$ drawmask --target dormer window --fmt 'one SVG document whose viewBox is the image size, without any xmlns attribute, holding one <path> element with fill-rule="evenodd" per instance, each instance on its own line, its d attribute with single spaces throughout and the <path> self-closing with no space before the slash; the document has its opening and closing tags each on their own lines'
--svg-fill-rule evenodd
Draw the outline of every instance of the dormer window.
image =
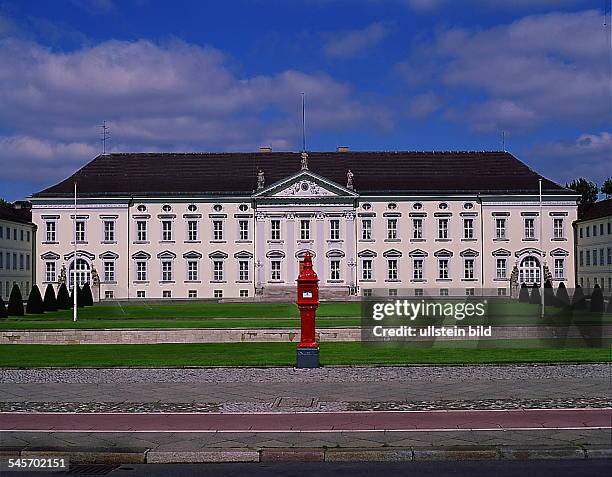
<svg viewBox="0 0 612 477">
<path fill-rule="evenodd" d="M 188 207 L 188 211 L 191 212 L 195 212 L 197 210 L 197 206 L 194 204 L 190 204 Z"/>
<path fill-rule="evenodd" d="M 444 210 L 448 209 L 448 204 L 443 202 L 439 204 L 439 209 Z"/>
<path fill-rule="evenodd" d="M 423 207 L 422 203 L 421 203 L 418 202 L 413 205 L 413 209 L 417 210 L 421 210 Z"/>
<path fill-rule="evenodd" d="M 163 204 L 162 210 L 165 212 L 170 212 L 172 210 L 170 205 L 166 204 L 164 206 Z"/>
</svg>

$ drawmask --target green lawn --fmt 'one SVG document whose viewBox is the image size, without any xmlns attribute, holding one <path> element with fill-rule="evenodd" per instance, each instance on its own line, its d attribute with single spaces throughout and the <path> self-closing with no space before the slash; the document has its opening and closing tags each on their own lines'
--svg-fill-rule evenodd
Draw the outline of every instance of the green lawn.
<svg viewBox="0 0 612 477">
<path fill-rule="evenodd" d="M 283 328 L 299 326 L 299 313 L 295 304 L 283 303 L 201 303 L 183 302 L 179 303 L 139 303 L 99 305 L 79 309 L 79 318 L 76 323 L 72 321 L 72 310 L 65 310 L 37 315 L 29 315 L 0 320 L 0 329 L 90 329 L 123 328 Z M 538 305 L 515 303 L 495 304 L 495 315 L 489 324 L 497 326 L 520 325 L 563 324 L 563 319 L 557 316 L 559 309 L 548 308 L 548 314 L 544 322 L 538 317 Z M 317 311 L 317 327 L 360 326 L 361 302 L 322 303 Z M 574 316 L 574 321 L 584 324 L 593 323 L 612 323 L 612 315 L 593 315 L 584 311 L 580 316 Z M 486 324 L 481 321 L 473 320 L 456 321 L 451 318 L 444 321 L 444 324 Z"/>
<path fill-rule="evenodd" d="M 294 366 L 296 345 L 291 343 L 225 343 L 221 344 L 169 344 L 147 345 L 8 345 L 0 346 L 0 367 L 124 367 L 129 366 L 152 367 L 181 366 Z M 612 362 L 611 348 L 540 348 L 541 342 L 508 342 L 468 343 L 438 343 L 434 346 L 406 346 L 402 347 L 364 346 L 359 343 L 321 343 L 321 365 L 394 364 L 456 364 L 511 363 L 586 362 Z"/>
</svg>

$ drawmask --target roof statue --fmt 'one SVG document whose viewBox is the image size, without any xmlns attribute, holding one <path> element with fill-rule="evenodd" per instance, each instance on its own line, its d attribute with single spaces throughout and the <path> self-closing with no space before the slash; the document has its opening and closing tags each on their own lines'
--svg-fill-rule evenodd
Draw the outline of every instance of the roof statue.
<svg viewBox="0 0 612 477">
<path fill-rule="evenodd" d="M 301 169 L 304 170 L 308 170 L 308 153 L 306 152 L 302 152 L 301 155 Z"/>
<path fill-rule="evenodd" d="M 354 174 L 352 173 L 350 169 L 349 169 L 347 173 L 347 189 L 353 189 L 353 178 Z"/>
<path fill-rule="evenodd" d="M 265 183 L 265 179 L 264 172 L 261 170 L 258 171 L 257 182 L 257 190 L 262 190 L 264 187 Z"/>
</svg>

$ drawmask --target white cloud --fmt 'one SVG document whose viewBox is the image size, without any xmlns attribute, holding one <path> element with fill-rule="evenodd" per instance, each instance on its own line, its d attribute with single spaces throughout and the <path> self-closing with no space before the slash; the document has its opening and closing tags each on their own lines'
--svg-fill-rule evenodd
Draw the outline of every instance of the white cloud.
<svg viewBox="0 0 612 477">
<path fill-rule="evenodd" d="M 551 121 L 561 120 L 599 126 L 610 118 L 610 65 L 609 50 L 602 27 L 603 15 L 593 10 L 575 13 L 556 13 L 528 16 L 512 23 L 483 30 L 450 29 L 439 33 L 432 43 L 420 46 L 411 58 L 398 66 L 398 70 L 412 83 L 418 81 L 421 64 L 428 80 L 436 80 L 457 93 L 456 98 L 475 96 L 481 102 L 470 100 L 466 109 L 449 112 L 448 117 L 455 115 L 463 121 L 467 120 L 479 131 L 528 128 Z"/>
<path fill-rule="evenodd" d="M 422 118 L 428 116 L 441 108 L 442 104 L 441 98 L 433 92 L 428 92 L 412 97 L 409 103 L 407 113 L 410 117 L 417 118 Z"/>
<path fill-rule="evenodd" d="M 466 0 L 462 1 L 452 0 L 401 0 L 412 9 L 420 13 L 437 13 L 443 7 L 474 8 L 482 7 L 481 8 L 509 10 L 535 10 L 554 7 L 559 8 L 574 5 L 585 4 L 589 0 Z"/>
<path fill-rule="evenodd" d="M 362 29 L 343 31 L 325 35 L 327 39 L 323 49 L 324 52 L 327 56 L 337 58 L 346 58 L 355 56 L 372 47 L 382 42 L 389 33 L 390 29 L 390 25 L 382 22 L 375 22 Z"/>
</svg>

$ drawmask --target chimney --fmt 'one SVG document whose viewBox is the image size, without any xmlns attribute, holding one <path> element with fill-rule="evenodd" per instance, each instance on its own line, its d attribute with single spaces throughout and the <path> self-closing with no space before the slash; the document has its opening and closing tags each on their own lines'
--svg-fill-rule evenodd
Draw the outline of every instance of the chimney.
<svg viewBox="0 0 612 477">
<path fill-rule="evenodd" d="M 263 147 L 259 147 L 259 152 L 262 153 L 268 153 L 272 152 L 272 147 L 270 146 L 261 146 Z"/>
<path fill-rule="evenodd" d="M 349 152 L 350 148 L 347 146 L 338 146 L 337 148 L 337 152 L 342 153 L 344 153 Z"/>
</svg>

